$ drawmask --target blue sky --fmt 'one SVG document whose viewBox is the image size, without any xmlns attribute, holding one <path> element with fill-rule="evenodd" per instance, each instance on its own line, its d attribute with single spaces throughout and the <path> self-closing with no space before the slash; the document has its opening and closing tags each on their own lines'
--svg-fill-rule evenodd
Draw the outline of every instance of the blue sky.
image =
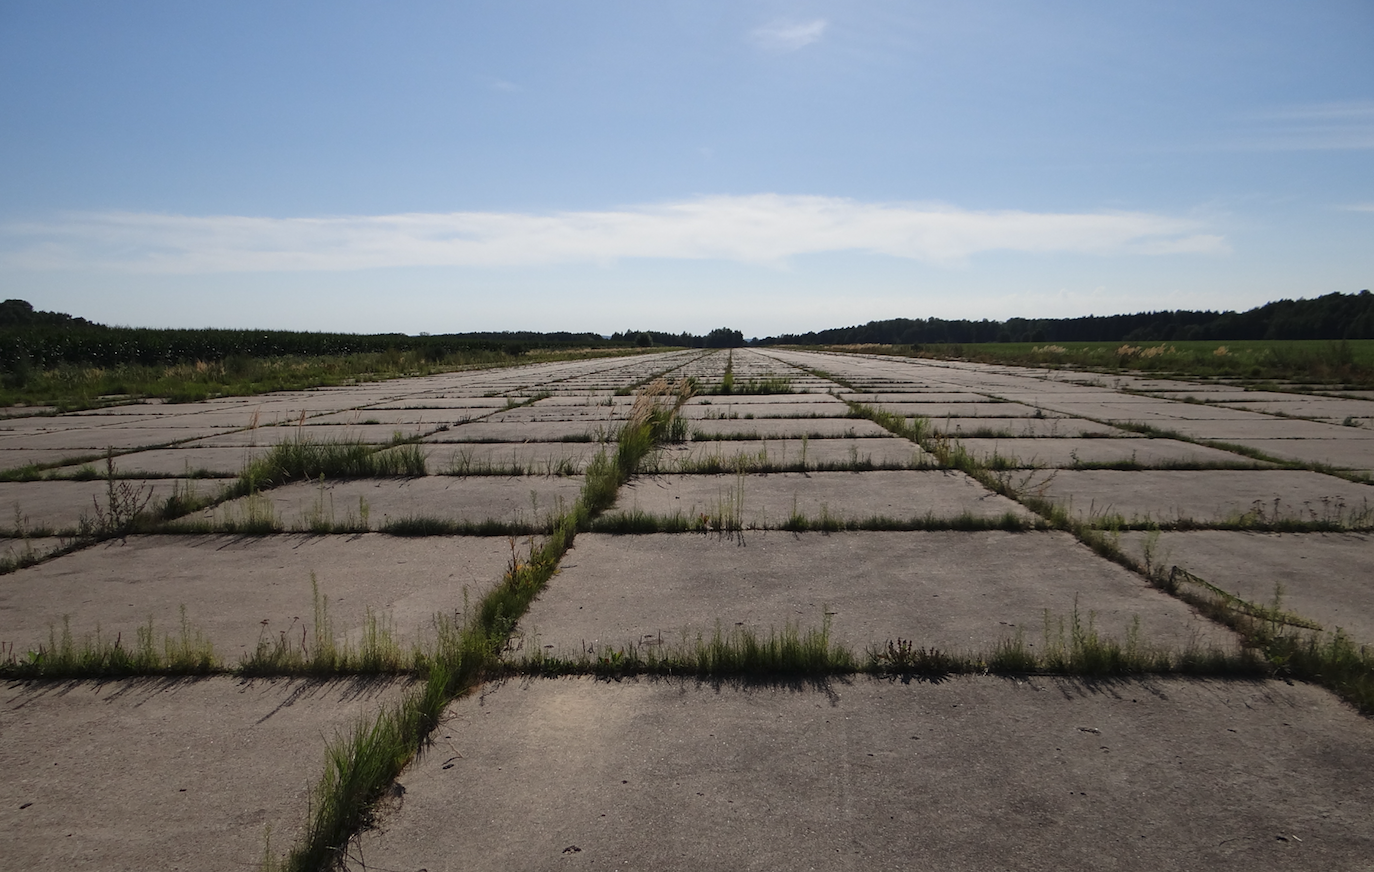
<svg viewBox="0 0 1374 872">
<path fill-rule="evenodd" d="M 1247 308 L 1265 301 L 1374 287 L 1374 3 L 1356 2 L 1061 3 L 769 2 L 212 3 L 0 1 L 0 294 L 112 324 L 380 331 L 707 329 L 726 324 L 757 336 L 903 317 L 1073 316 L 1172 308 Z"/>
</svg>

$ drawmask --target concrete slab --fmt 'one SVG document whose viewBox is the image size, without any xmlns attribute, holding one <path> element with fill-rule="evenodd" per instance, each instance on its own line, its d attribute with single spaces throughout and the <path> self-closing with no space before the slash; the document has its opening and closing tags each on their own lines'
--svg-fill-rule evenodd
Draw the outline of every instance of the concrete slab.
<svg viewBox="0 0 1374 872">
<path fill-rule="evenodd" d="M 388 409 L 362 408 L 327 414 L 307 419 L 307 425 L 342 425 L 349 426 L 370 425 L 384 425 L 409 430 L 429 430 L 442 425 L 453 426 L 490 415 L 494 410 L 490 408 L 472 408 L 456 410 L 444 409 Z"/>
<path fill-rule="evenodd" d="M 482 443 L 428 445 L 429 454 L 428 463 L 431 473 L 463 475 L 491 474 L 522 475 L 547 475 L 583 472 L 588 462 L 599 452 L 608 447 L 603 443 L 567 442 L 538 442 L 520 443 L 494 442 Z"/>
<path fill-rule="evenodd" d="M 32 465 L 46 465 L 83 457 L 88 458 L 103 456 L 103 452 L 62 449 L 0 449 L 0 470 L 10 470 Z"/>
<path fill-rule="evenodd" d="M 904 521 L 918 518 L 999 517 L 1008 513 L 1032 518 L 1019 504 L 988 491 L 961 472 L 902 470 L 896 471 L 785 473 L 758 475 L 668 475 L 636 479 L 621 489 L 614 510 L 624 512 L 639 511 L 660 516 L 734 518 L 746 528 L 776 530 L 796 514 L 814 521 L 825 517 L 859 522 L 876 516 Z"/>
<path fill-rule="evenodd" d="M 808 408 L 829 409 L 837 409 L 842 413 L 848 410 L 848 406 L 844 402 L 824 393 L 790 393 L 792 394 L 698 395 L 688 400 L 683 407 L 706 406 L 733 406 L 742 410 L 746 407 L 760 407 L 802 405 Z"/>
<path fill-rule="evenodd" d="M 953 418 L 1028 418 L 1039 417 L 1062 418 L 1063 414 L 1020 403 L 987 401 L 971 403 L 914 403 L 910 402 L 877 404 L 881 409 L 908 417 L 921 416 L 934 419 Z"/>
<path fill-rule="evenodd" d="M 944 391 L 924 389 L 914 389 L 910 391 L 887 391 L 875 393 L 866 393 L 844 392 L 840 394 L 841 399 L 871 405 L 881 405 L 912 403 L 976 403 L 993 402 L 990 398 L 982 394 L 966 391 Z"/>
<path fill-rule="evenodd" d="M 189 472 L 207 472 L 214 476 L 225 477 L 237 476 L 254 459 L 267 453 L 269 449 L 264 446 L 230 448 L 175 448 L 133 452 L 116 456 L 114 463 L 120 474 L 185 475 Z M 102 460 L 60 468 L 52 472 L 57 475 L 66 475 L 87 466 L 103 472 L 104 464 Z"/>
<path fill-rule="evenodd" d="M 1090 436 L 1108 437 L 1129 435 L 1126 431 L 1107 425 L 1075 418 L 938 418 L 930 420 L 930 426 L 935 432 L 967 438 L 1067 438 Z"/>
<path fill-rule="evenodd" d="M 32 532 L 45 531 L 62 535 L 76 532 L 84 520 L 95 524 L 99 511 L 109 512 L 107 484 L 104 480 L 89 481 L 0 482 L 0 529 L 12 533 L 28 530 Z M 126 488 L 133 502 L 141 503 L 150 509 L 176 492 L 215 493 L 225 479 L 121 479 L 116 482 L 117 487 Z"/>
<path fill-rule="evenodd" d="M 1228 406 L 1272 414 L 1276 412 L 1286 415 L 1324 419 L 1338 423 L 1349 417 L 1357 419 L 1374 417 L 1374 401 L 1307 397 L 1291 395 L 1281 395 L 1282 399 L 1247 399 L 1228 402 Z"/>
<path fill-rule="evenodd" d="M 1193 438 L 1219 440 L 1234 442 L 1244 439 L 1293 439 L 1326 440 L 1330 439 L 1367 441 L 1374 449 L 1374 430 L 1310 421 L 1278 418 L 1256 415 L 1251 421 L 1179 421 L 1165 425 L 1158 425 Z"/>
<path fill-rule="evenodd" d="M 418 427 L 414 425 L 357 425 L 353 426 L 333 425 L 310 426 L 307 422 L 307 426 L 266 426 L 216 435 L 186 443 L 183 447 L 217 447 L 222 448 L 270 446 L 284 442 L 307 438 L 323 442 L 357 442 L 382 445 L 391 443 L 398 432 L 404 437 L 423 435 L 442 425 Z"/>
<path fill-rule="evenodd" d="M 38 537 L 20 538 L 0 537 L 0 567 L 14 567 L 21 561 L 45 557 L 54 551 L 66 546 L 68 540 L 57 537 Z"/>
<path fill-rule="evenodd" d="M 0 708 L 0 770 L 6 774 L 0 781 L 0 840 L 6 869 L 41 870 L 189 869 L 234 872 L 259 866 L 270 827 L 273 850 L 284 851 L 301 832 L 311 789 L 323 771 L 325 741 L 399 698 L 404 686 L 397 682 L 345 681 L 326 683 L 282 680 L 246 682 L 219 678 L 202 680 L 134 680 L 62 684 L 8 684 Z"/>
<path fill-rule="evenodd" d="M 1062 468 L 1084 464 L 1137 463 L 1142 466 L 1167 468 L 1182 465 L 1204 465 L 1249 467 L 1273 465 L 1258 463 L 1242 455 L 1176 440 L 1125 437 L 1121 438 L 1060 438 L 960 439 L 959 443 L 971 454 L 984 460 L 990 460 L 994 457 L 1009 459 L 1021 466 L 1039 468 Z"/>
<path fill-rule="evenodd" d="M 490 397 L 436 396 L 419 395 L 390 401 L 368 407 L 367 412 L 411 410 L 416 411 L 436 410 L 440 411 L 457 410 L 475 410 L 472 415 L 479 415 L 484 411 L 488 412 L 506 406 L 506 399 L 501 397 Z"/>
<path fill-rule="evenodd" d="M 1070 618 L 1075 607 L 1105 637 L 1123 639 L 1132 622 L 1138 618 L 1144 642 L 1181 648 L 1193 643 L 1234 644 L 1230 632 L 1193 614 L 1185 604 L 1148 586 L 1139 576 L 1097 557 L 1065 533 L 958 532 L 803 534 L 746 534 L 744 546 L 716 535 L 579 536 L 559 575 L 521 621 L 520 630 L 526 644 L 574 655 L 588 645 L 616 647 L 647 642 L 675 644 L 683 637 L 741 625 L 763 632 L 792 623 L 815 629 L 829 615 L 834 639 L 860 651 L 899 637 L 947 651 L 984 651 L 1022 631 L 1025 644 L 1039 650 L 1045 642 L 1047 609 L 1057 630 L 1059 617 Z"/>
<path fill-rule="evenodd" d="M 1255 449 L 1273 457 L 1308 463 L 1319 463 L 1342 469 L 1358 469 L 1374 467 L 1374 443 L 1366 439 L 1227 439 L 1226 442 Z"/>
<path fill-rule="evenodd" d="M 1086 519 L 1118 514 L 1128 521 L 1170 523 L 1187 520 L 1199 523 L 1233 522 L 1250 513 L 1258 520 L 1324 521 L 1367 525 L 1374 521 L 1374 491 L 1371 487 L 1312 472 L 1288 470 L 1211 470 L 1189 471 L 1167 470 L 1128 471 L 1108 470 L 1057 470 L 1030 488 L 1057 503 L 1070 505 L 1075 516 Z"/>
<path fill-rule="evenodd" d="M 626 418 L 629 408 L 624 406 L 544 406 L 537 405 L 506 411 L 498 411 L 482 420 L 493 423 L 556 422 L 583 422 L 594 425 L 612 421 L 622 421 Z"/>
<path fill-rule="evenodd" d="M 812 439 L 826 438 L 885 437 L 891 435 L 880 426 L 866 419 L 829 418 L 761 419 L 751 419 L 700 420 L 692 422 L 690 428 L 694 439 L 700 440 L 722 438 L 772 439 L 789 438 L 798 439 L 805 437 Z"/>
<path fill-rule="evenodd" d="M 682 412 L 683 417 L 694 420 L 727 419 L 816 418 L 847 418 L 851 409 L 846 405 L 841 403 L 773 403 L 765 404 L 721 402 L 684 406 Z"/>
<path fill-rule="evenodd" d="M 436 475 L 413 478 L 346 480 L 298 483 L 267 490 L 257 497 L 246 497 L 220 504 L 189 519 L 188 523 L 208 522 L 214 528 L 241 521 L 250 511 L 250 501 L 269 500 L 277 520 L 289 531 L 304 532 L 340 524 L 350 529 L 381 529 L 389 519 L 424 518 L 477 522 L 488 520 L 541 527 L 550 524 L 554 515 L 572 506 L 581 491 L 582 476 L 457 476 Z"/>
<path fill-rule="evenodd" d="M 802 463 L 810 470 L 863 463 L 885 468 L 918 468 L 936 465 L 935 459 L 908 440 L 892 437 L 867 437 L 869 438 L 800 440 L 790 439 L 745 440 L 715 440 L 663 446 L 647 459 L 643 468 L 652 473 L 664 474 L 682 471 L 684 465 L 714 461 L 731 468 L 751 471 L 767 466 L 785 466 Z"/>
<path fill-rule="evenodd" d="M 9 575 L 0 586 L 0 640 L 22 651 L 48 642 L 51 627 L 60 630 L 65 615 L 76 637 L 100 630 L 104 638 L 131 637 L 152 618 L 156 634 L 179 631 L 182 605 L 190 622 L 208 637 L 220 657 L 232 663 L 281 631 L 314 633 L 311 576 L 315 577 L 338 639 L 359 633 L 365 624 L 367 610 L 390 617 L 398 636 L 411 641 L 431 629 L 433 616 L 463 610 L 465 590 L 474 603 L 500 578 L 510 557 L 510 542 L 503 538 L 467 537 L 402 538 L 364 534 L 348 536 L 142 536 L 91 547 Z"/>
<path fill-rule="evenodd" d="M 405 807 L 361 839 L 367 868 L 540 870 L 565 866 L 616 869 L 1097 869 L 1148 870 L 1361 869 L 1374 851 L 1374 792 L 1364 775 L 1374 763 L 1374 730 L 1318 688 L 1272 682 L 1153 680 L 1094 683 L 1042 678 L 1020 681 L 984 677 L 905 685 L 862 679 L 817 690 L 642 680 L 606 684 L 583 678 L 505 684 L 451 705 L 442 743 L 404 775 Z"/>
<path fill-rule="evenodd" d="M 458 426 L 445 431 L 434 433 L 422 440 L 429 443 L 492 442 L 561 441 L 567 439 L 580 439 L 584 441 L 603 441 L 614 437 L 619 424 L 614 422 L 594 421 L 529 421 L 502 423 L 479 421 Z"/>
<path fill-rule="evenodd" d="M 58 450 L 73 454 L 164 445 L 210 435 L 216 431 L 206 428 L 121 428 L 97 427 L 5 436 L 0 438 L 0 449 L 33 449 Z"/>
<path fill-rule="evenodd" d="M 1316 621 L 1329 631 L 1342 628 L 1361 644 L 1374 644 L 1374 545 L 1374 537 L 1369 534 L 1278 534 L 1223 531 L 1164 532 L 1155 536 L 1134 532 L 1122 533 L 1121 546 L 1142 561 L 1148 547 L 1151 563 L 1167 568 L 1176 565 L 1251 602 L 1267 605 L 1272 603 L 1277 587 L 1282 589 L 1282 607 Z"/>
<path fill-rule="evenodd" d="M 1118 397 L 1107 403 L 1089 405 L 1060 403 L 1055 405 L 1075 413 L 1086 412 L 1097 418 L 1109 420 L 1129 420 L 1150 423 L 1157 420 L 1208 421 L 1234 422 L 1234 426 L 1246 426 L 1253 422 L 1262 422 L 1267 420 L 1258 413 L 1216 405 L 1166 401 L 1141 397 L 1129 398 Z"/>
</svg>

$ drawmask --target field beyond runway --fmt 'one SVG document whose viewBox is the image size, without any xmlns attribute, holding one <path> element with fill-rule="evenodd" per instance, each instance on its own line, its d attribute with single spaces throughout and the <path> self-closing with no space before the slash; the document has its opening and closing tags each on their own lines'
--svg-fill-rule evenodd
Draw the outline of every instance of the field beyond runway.
<svg viewBox="0 0 1374 872">
<path fill-rule="evenodd" d="M 451 684 L 435 728 L 333 860 L 346 869 L 748 868 L 1135 869 L 1374 869 L 1374 722 L 1339 695 L 1265 659 L 1260 631 L 1374 647 L 1374 439 L 1368 401 L 1085 373 L 850 354 L 740 349 L 559 362 L 184 404 L 153 403 L 0 419 L 4 543 L 0 598 L 0 657 L 10 671 L 0 715 L 0 868 L 251 868 L 307 840 L 329 749 L 388 720 L 435 675 L 437 654 L 475 620 L 501 631 L 475 685 Z M 23 679 L 23 670 L 66 651 L 133 650 L 145 640 L 158 657 L 206 652 L 208 673 Z M 658 379 L 697 385 L 678 418 L 601 504 L 588 493 L 611 474 L 640 392 Z M 785 639 L 825 639 L 829 667 L 776 663 L 712 672 L 702 654 Z M 527 610 L 484 612 L 495 594 L 519 583 L 567 528 L 577 533 Z M 292 446 L 350 446 L 358 457 L 322 476 L 282 471 Z M 1093 666 L 1113 649 L 1118 667 Z"/>
</svg>

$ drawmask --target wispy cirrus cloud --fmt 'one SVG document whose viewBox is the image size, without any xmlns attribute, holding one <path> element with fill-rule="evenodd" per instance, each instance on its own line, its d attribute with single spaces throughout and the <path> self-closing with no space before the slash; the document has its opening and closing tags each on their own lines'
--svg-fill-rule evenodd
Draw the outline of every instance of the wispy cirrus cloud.
<svg viewBox="0 0 1374 872">
<path fill-rule="evenodd" d="M 1196 220 L 1141 212 L 1071 213 L 963 210 L 955 207 L 863 202 L 842 198 L 764 194 L 747 196 L 717 196 L 606 211 L 559 212 L 547 214 L 487 212 L 419 213 L 372 216 L 281 218 L 107 212 L 71 214 L 53 221 L 0 225 L 0 262 L 25 270 L 88 269 L 159 273 L 350 270 L 412 266 L 508 267 L 571 263 L 607 263 L 633 258 L 710 259 L 780 266 L 796 256 L 833 252 L 860 252 L 953 266 L 984 252 L 1127 254 L 1217 253 L 1227 251 L 1224 239 Z"/>
<path fill-rule="evenodd" d="M 829 25 L 825 19 L 816 19 L 807 22 L 785 21 L 776 22 L 752 31 L 751 36 L 755 43 L 766 49 L 777 51 L 795 51 L 820 40 Z"/>
<path fill-rule="evenodd" d="M 1266 150 L 1341 150 L 1374 148 L 1374 100 L 1328 102 L 1278 108 L 1246 115 L 1239 119 L 1245 130 L 1241 144 L 1251 148 Z"/>
</svg>

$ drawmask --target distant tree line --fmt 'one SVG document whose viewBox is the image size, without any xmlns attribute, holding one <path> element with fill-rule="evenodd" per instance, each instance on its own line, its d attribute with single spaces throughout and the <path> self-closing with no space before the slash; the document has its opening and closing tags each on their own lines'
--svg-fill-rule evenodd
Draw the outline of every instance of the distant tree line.
<svg viewBox="0 0 1374 872">
<path fill-rule="evenodd" d="M 1366 289 L 1356 294 L 1334 293 L 1308 300 L 1280 300 L 1244 312 L 1168 311 L 1061 319 L 1023 319 L 994 320 L 896 319 L 870 322 L 864 325 L 799 334 L 786 334 L 757 340 L 757 344 L 916 344 L 1005 342 L 1123 341 L 1130 342 L 1193 340 L 1298 339 L 1374 339 L 1374 296 Z"/>
<path fill-rule="evenodd" d="M 31 368 L 49 368 L 63 363 L 105 367 L 123 364 L 164 365 L 202 361 L 209 363 L 238 358 L 293 356 L 333 356 L 369 353 L 412 352 L 425 361 L 438 362 L 453 354 L 485 350 L 515 356 L 536 348 L 601 347 L 616 344 L 595 333 L 542 333 L 523 331 L 411 336 L 403 334 L 361 334 L 260 330 L 131 328 L 106 326 L 61 313 L 37 311 L 24 300 L 7 300 L 0 304 L 0 370 L 7 372 Z"/>
<path fill-rule="evenodd" d="M 750 343 L 746 341 L 741 331 L 722 327 L 713 330 L 704 336 L 684 332 L 676 334 L 653 331 L 642 331 L 630 330 L 611 334 L 610 341 L 614 344 L 636 344 L 642 346 L 670 346 L 700 348 L 725 348 L 742 347 Z"/>
</svg>

